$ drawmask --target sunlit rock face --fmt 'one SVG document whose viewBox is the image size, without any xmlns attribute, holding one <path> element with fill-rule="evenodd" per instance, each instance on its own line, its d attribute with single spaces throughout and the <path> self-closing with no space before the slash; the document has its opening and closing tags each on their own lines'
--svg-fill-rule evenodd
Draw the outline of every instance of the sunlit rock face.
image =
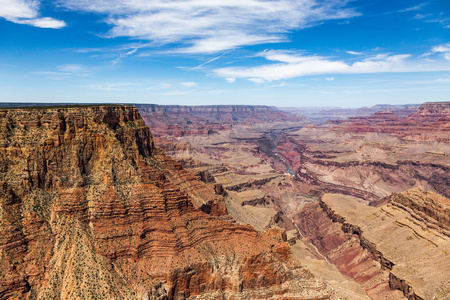
<svg viewBox="0 0 450 300">
<path fill-rule="evenodd" d="M 0 299 L 266 299 L 329 299 L 334 292 L 323 282 L 316 279 L 294 258 L 282 230 L 274 229 L 258 232 L 248 225 L 236 225 L 229 222 L 223 198 L 224 189 L 205 174 L 188 172 L 154 146 L 152 135 L 134 106 L 85 106 L 0 110 L 0 245 Z"/>
<path fill-rule="evenodd" d="M 440 299 L 448 294 L 448 255 L 448 208 L 444 205 L 450 196 L 450 146 L 448 142 L 449 110 L 450 103 L 426 103 L 420 106 L 391 107 L 379 106 L 376 111 L 342 120 L 328 122 L 321 125 L 307 124 L 307 120 L 277 122 L 268 118 L 263 122 L 228 121 L 222 117 L 222 129 L 206 134 L 186 131 L 181 135 L 175 131 L 162 131 L 156 142 L 185 167 L 209 182 L 214 182 L 223 189 L 227 211 L 240 224 L 250 224 L 260 231 L 270 228 L 284 228 L 293 252 L 314 275 L 327 281 L 335 291 L 338 298 L 361 299 Z M 191 111 L 178 112 L 186 124 L 208 125 Z"/>
</svg>

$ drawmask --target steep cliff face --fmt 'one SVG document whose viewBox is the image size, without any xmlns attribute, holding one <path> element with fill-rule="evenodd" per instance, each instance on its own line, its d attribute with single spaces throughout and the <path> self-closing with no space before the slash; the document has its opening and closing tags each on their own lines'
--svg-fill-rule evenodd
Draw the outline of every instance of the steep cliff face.
<svg viewBox="0 0 450 300">
<path fill-rule="evenodd" d="M 365 205 L 360 199 L 337 194 L 325 194 L 321 197 L 320 206 L 314 204 L 303 211 L 296 220 L 303 233 L 344 273 L 353 277 L 365 287 L 369 295 L 383 286 L 385 295 L 396 294 L 389 287 L 400 291 L 409 299 L 447 299 L 450 292 L 448 273 L 450 262 L 449 256 L 450 240 L 446 229 L 448 221 L 445 215 L 448 210 L 449 199 L 434 193 L 415 188 L 392 196 L 389 203 L 377 208 Z M 378 290 L 375 294 L 377 300 L 380 295 Z M 396 298 L 389 295 L 389 299 Z"/>
<path fill-rule="evenodd" d="M 0 299 L 199 299 L 248 298 L 257 299 L 276 298 L 327 299 L 333 294 L 324 283 L 318 281 L 293 258 L 283 232 L 273 229 L 261 234 L 247 225 L 234 225 L 221 219 L 226 212 L 219 190 L 215 185 L 182 169 L 180 165 L 162 154 L 153 145 L 152 135 L 140 117 L 137 109 L 131 106 L 91 106 L 93 107 L 17 109 L 0 110 L 0 272 Z"/>
<path fill-rule="evenodd" d="M 169 135 L 178 137 L 186 135 L 206 135 L 229 129 L 236 124 L 254 124 L 266 122 L 295 122 L 301 120 L 302 118 L 279 110 L 275 107 L 243 105 L 217 105 L 195 106 L 159 105 L 150 105 L 143 104 L 136 105 L 146 123 L 151 129 L 153 133 L 157 136 Z"/>
</svg>

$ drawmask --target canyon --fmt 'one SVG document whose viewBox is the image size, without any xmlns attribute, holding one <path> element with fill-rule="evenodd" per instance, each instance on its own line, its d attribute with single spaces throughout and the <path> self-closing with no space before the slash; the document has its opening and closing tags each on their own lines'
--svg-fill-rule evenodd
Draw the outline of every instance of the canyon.
<svg viewBox="0 0 450 300">
<path fill-rule="evenodd" d="M 315 276 L 329 283 L 341 298 L 357 299 L 362 296 L 377 299 L 448 299 L 450 294 L 447 268 L 450 259 L 447 254 L 449 250 L 447 224 L 450 193 L 449 160 L 450 146 L 448 142 L 449 131 L 450 102 L 396 107 L 378 106 L 367 110 L 365 115 L 336 119 L 334 115 L 310 119 L 300 115 L 302 110 L 283 109 L 285 124 L 270 120 L 268 111 L 262 118 L 253 116 L 251 122 L 236 118 L 231 127 L 204 133 L 190 131 L 181 136 L 162 129 L 154 140 L 168 154 L 194 173 L 209 173 L 210 180 L 221 184 L 224 188 L 227 210 L 238 224 L 250 224 L 259 231 L 269 228 L 284 228 L 294 254 Z M 142 111 L 143 119 L 152 118 L 152 113 Z M 329 199 L 335 199 L 335 208 L 328 204 Z M 360 216 L 366 207 L 371 212 Z M 353 208 L 338 210 L 341 202 L 343 207 Z"/>
<path fill-rule="evenodd" d="M 248 225 L 232 224 L 228 219 L 223 198 L 217 184 L 202 181 L 154 146 L 152 135 L 134 106 L 88 106 L 84 107 L 62 107 L 0 110 L 1 134 L 0 138 L 1 184 L 0 228 L 3 233 L 0 240 L 0 299 L 187 299 L 254 299 L 279 298 L 324 299 L 332 297 L 333 293 L 325 282 L 317 279 L 293 257 L 283 231 L 274 228 L 259 232 Z"/>
<path fill-rule="evenodd" d="M 420 105 L 391 106 L 383 105 L 356 110 L 278 109 L 274 107 L 236 105 L 206 106 L 146 105 L 37 106 L 0 109 L 0 230 L 0 299 L 450 299 L 450 102 L 431 102 Z"/>
</svg>

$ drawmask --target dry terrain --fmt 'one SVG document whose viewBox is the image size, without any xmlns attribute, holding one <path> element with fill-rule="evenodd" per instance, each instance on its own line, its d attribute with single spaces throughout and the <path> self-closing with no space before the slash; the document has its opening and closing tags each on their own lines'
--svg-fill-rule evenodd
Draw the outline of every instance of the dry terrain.
<svg viewBox="0 0 450 300">
<path fill-rule="evenodd" d="M 160 147 L 194 173 L 209 173 L 212 181 L 223 185 L 227 210 L 236 222 L 251 225 L 258 230 L 270 228 L 284 228 L 294 253 L 314 275 L 326 281 L 341 298 L 354 299 L 368 297 L 375 299 L 446 299 L 450 297 L 448 289 L 450 273 L 446 270 L 449 262 L 448 212 L 432 201 L 420 200 L 428 195 L 446 204 L 450 195 L 450 146 L 448 142 L 449 130 L 450 103 L 427 103 L 419 107 L 402 107 L 337 121 L 330 121 L 320 125 L 308 125 L 308 121 L 301 118 L 294 120 L 286 115 L 284 125 L 270 119 L 267 111 L 262 118 L 254 115 L 251 123 L 244 119 L 234 120 L 233 126 L 212 132 L 175 135 L 160 129 L 155 140 Z M 144 119 L 153 116 L 144 112 Z M 231 113 L 224 110 L 224 116 Z M 429 216 L 430 211 L 436 212 Z"/>
</svg>

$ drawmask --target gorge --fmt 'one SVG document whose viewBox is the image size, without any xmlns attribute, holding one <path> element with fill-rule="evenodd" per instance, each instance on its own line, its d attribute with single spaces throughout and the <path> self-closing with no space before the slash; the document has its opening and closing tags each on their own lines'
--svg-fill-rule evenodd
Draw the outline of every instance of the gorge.
<svg viewBox="0 0 450 300">
<path fill-rule="evenodd" d="M 449 130 L 450 104 L 445 102 L 378 112 L 364 116 L 313 124 L 305 117 L 268 106 L 217 106 L 105 105 L 5 108 L 0 109 L 0 227 L 3 234 L 0 240 L 0 299 L 412 299 L 448 299 L 450 295 L 450 249 Z"/>
</svg>

